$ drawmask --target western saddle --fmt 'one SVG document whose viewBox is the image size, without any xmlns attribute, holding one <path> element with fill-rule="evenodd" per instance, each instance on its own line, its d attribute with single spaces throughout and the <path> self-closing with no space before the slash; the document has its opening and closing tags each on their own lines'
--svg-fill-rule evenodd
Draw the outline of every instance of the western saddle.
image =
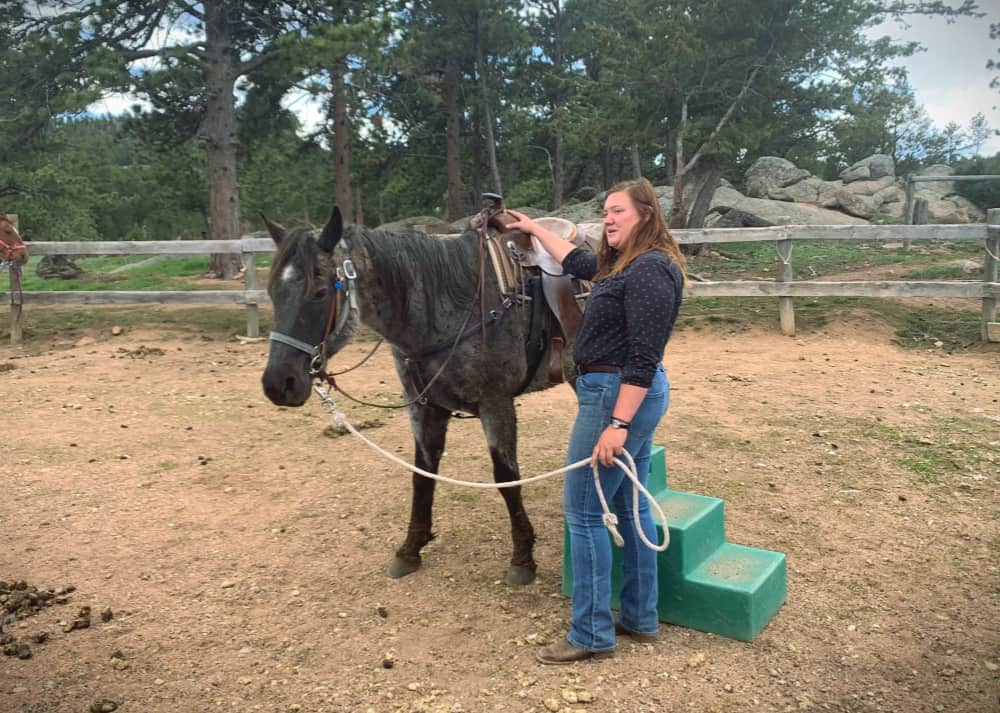
<svg viewBox="0 0 1000 713">
<path fill-rule="evenodd" d="M 506 212 L 501 195 L 483 194 L 492 204 L 472 220 L 473 227 L 486 229 L 488 250 L 503 296 L 515 294 L 530 298 L 532 303 L 531 324 L 528 337 L 529 382 L 539 366 L 547 341 L 550 345 L 548 371 L 549 383 L 562 383 L 568 375 L 572 382 L 574 375 L 570 349 L 576 338 L 582 321 L 583 311 L 581 304 L 589 293 L 590 282 L 574 279 L 563 271 L 561 264 L 545 251 L 537 239 L 523 232 L 506 228 L 517 219 Z M 534 221 L 561 238 L 581 247 L 596 251 L 598 243 L 570 221 L 554 217 L 544 217 Z"/>
</svg>

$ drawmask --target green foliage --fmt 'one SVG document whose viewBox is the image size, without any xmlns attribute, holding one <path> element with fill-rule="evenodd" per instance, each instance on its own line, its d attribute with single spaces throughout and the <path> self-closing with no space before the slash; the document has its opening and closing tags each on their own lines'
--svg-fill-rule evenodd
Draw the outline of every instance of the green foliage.
<svg viewBox="0 0 1000 713">
<path fill-rule="evenodd" d="M 80 330 L 97 330 L 106 333 L 112 326 L 131 327 L 167 326 L 187 333 L 198 339 L 227 339 L 246 330 L 246 316 L 243 308 L 198 306 L 193 308 L 176 308 L 166 309 L 125 307 L 121 308 L 111 307 L 83 311 L 78 308 L 34 310 L 24 320 L 22 328 L 25 340 L 36 340 L 71 334 Z M 261 311 L 261 330 L 265 332 L 271 329 L 270 313 Z M 0 322 L 0 340 L 9 340 L 9 322 L 4 320 Z"/>
<path fill-rule="evenodd" d="M 981 181 L 968 181 L 956 183 L 956 191 L 977 205 L 985 209 L 1000 207 L 1000 178 Z M 975 157 L 959 162 L 955 167 L 957 175 L 993 175 L 1000 176 L 1000 152 L 990 157 Z"/>
<path fill-rule="evenodd" d="M 968 279 L 970 276 L 964 272 L 960 266 L 952 265 L 943 265 L 939 266 L 933 266 L 912 270 L 905 274 L 904 278 L 910 280 L 955 280 Z"/>
<path fill-rule="evenodd" d="M 289 131 L 257 145 L 241 166 L 241 204 L 243 208 L 245 231 L 262 229 L 260 213 L 264 213 L 273 220 L 291 225 L 297 222 L 319 224 L 324 222 L 331 209 L 332 186 L 329 154 L 314 144 L 301 144 L 293 132 Z"/>
<path fill-rule="evenodd" d="M 259 228 L 259 210 L 280 220 L 322 222 L 332 202 L 334 158 L 327 126 L 308 137 L 286 103 L 291 92 L 304 90 L 328 101 L 331 67 L 346 67 L 352 183 L 367 223 L 376 224 L 411 215 L 445 215 L 447 194 L 445 74 L 457 70 L 463 209 L 470 213 L 489 184 L 486 121 L 491 121 L 508 203 L 551 207 L 557 180 L 567 198 L 584 187 L 599 189 L 632 173 L 633 146 L 643 174 L 665 183 L 680 140 L 686 162 L 694 155 L 719 160 L 733 181 L 761 154 L 780 155 L 831 179 L 846 165 L 873 152 L 890 153 L 902 174 L 920 163 L 957 155 L 986 130 L 984 123 L 935 132 L 894 61 L 916 47 L 868 35 L 871 25 L 909 13 L 970 14 L 970 2 L 899 3 L 894 0 L 702 0 L 625 0 L 612 4 L 590 0 L 449 0 L 289 3 L 275 1 L 205 3 L 93 0 L 50 0 L 38 6 L 7 2 L 0 10 L 0 30 L 12 41 L 0 48 L 0 91 L 12 99 L 0 108 L 0 197 L 34 239 L 167 239 L 208 230 L 209 187 L 219 170 L 208 171 L 205 149 L 238 141 L 238 169 L 240 193 L 226 205 L 240 205 L 242 230 Z M 241 89 L 234 105 L 236 136 L 214 134 L 210 108 L 220 70 Z M 147 101 L 124 120 L 98 120 L 83 113 L 102 92 L 128 90 Z M 230 44 L 206 52 L 208 16 L 220 8 Z M 149 34 L 167 23 L 173 28 L 167 46 L 149 45 Z M 991 184 L 963 184 L 959 190 L 975 191 Z M 981 205 L 999 205 L 992 199 L 972 198 Z"/>
<path fill-rule="evenodd" d="M 22 286 L 25 291 L 122 291 L 145 290 L 163 291 L 203 289 L 218 289 L 217 285 L 207 287 L 192 283 L 188 278 L 204 275 L 208 268 L 209 256 L 167 257 L 147 262 L 149 255 L 143 258 L 127 257 L 98 257 L 73 260 L 85 272 L 80 277 L 71 280 L 38 277 L 34 271 L 41 258 L 31 258 L 22 275 Z M 145 264 L 123 271 L 111 272 L 117 268 L 141 261 Z"/>
<path fill-rule="evenodd" d="M 936 348 L 938 342 L 942 342 L 942 348 L 950 351 L 964 349 L 981 343 L 982 316 L 974 311 L 964 312 L 927 307 L 907 313 L 901 314 L 897 331 L 897 343 L 903 347 L 914 348 Z"/>
</svg>

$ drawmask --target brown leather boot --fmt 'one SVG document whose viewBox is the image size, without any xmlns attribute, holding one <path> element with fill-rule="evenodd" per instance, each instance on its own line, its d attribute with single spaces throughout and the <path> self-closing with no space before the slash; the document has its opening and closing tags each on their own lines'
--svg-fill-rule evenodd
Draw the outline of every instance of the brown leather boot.
<svg viewBox="0 0 1000 713">
<path fill-rule="evenodd" d="M 536 658 L 540 663 L 548 665 L 563 665 L 590 659 L 600 659 L 614 657 L 614 650 L 595 652 L 576 647 L 565 638 L 537 652 Z"/>
<path fill-rule="evenodd" d="M 627 629 L 616 619 L 615 624 L 615 634 L 621 636 L 627 636 L 637 643 L 653 643 L 657 641 L 658 637 L 658 633 L 648 633 L 634 632 Z"/>
</svg>

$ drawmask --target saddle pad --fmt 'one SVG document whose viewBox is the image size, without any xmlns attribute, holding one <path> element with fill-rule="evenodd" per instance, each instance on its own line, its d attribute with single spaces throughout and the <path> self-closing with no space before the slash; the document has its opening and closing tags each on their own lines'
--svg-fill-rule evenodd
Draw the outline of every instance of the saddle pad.
<svg viewBox="0 0 1000 713">
<path fill-rule="evenodd" d="M 486 230 L 486 250 L 490 256 L 490 261 L 493 265 L 493 271 L 497 277 L 501 299 L 511 294 L 524 291 L 524 268 L 503 244 L 502 234 L 494 230 Z M 591 283 L 587 280 L 573 279 L 573 283 L 576 287 L 576 295 L 590 295 Z M 555 268 L 551 272 L 557 274 L 562 274 L 562 266 L 555 262 Z M 546 257 L 554 262 L 554 258 L 545 253 Z M 539 268 L 527 268 L 532 271 Z"/>
<path fill-rule="evenodd" d="M 498 282 L 501 298 L 523 289 L 524 283 L 523 269 L 519 263 L 515 261 L 501 243 L 501 234 L 489 229 L 487 233 L 486 247 Z"/>
</svg>

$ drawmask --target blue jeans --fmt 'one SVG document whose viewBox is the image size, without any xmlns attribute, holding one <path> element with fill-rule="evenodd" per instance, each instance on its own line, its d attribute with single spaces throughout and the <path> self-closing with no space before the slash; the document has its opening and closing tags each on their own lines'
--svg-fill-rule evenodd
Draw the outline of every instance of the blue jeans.
<svg viewBox="0 0 1000 713">
<path fill-rule="evenodd" d="M 589 465 L 567 472 L 564 484 L 563 507 L 569 531 L 573 572 L 571 621 L 567 640 L 576 647 L 591 651 L 606 651 L 615 649 L 614 619 L 610 608 L 612 560 L 610 537 L 602 519 L 603 514 L 591 469 Z M 658 626 L 657 553 L 644 545 L 636 532 L 633 511 L 631 482 L 617 466 L 600 467 L 600 481 L 603 493 L 619 518 L 619 530 L 624 540 L 623 557 L 623 585 L 619 618 L 623 628 L 640 633 L 656 633 Z M 579 408 L 569 442 L 568 464 L 590 457 L 599 437 L 610 421 L 619 390 L 620 374 L 595 372 L 580 376 L 575 384 Z M 669 403 L 669 383 L 661 365 L 657 371 L 647 395 L 632 419 L 624 447 L 633 456 L 641 483 L 646 486 L 654 432 Z M 644 534 L 652 543 L 657 541 L 656 529 L 647 500 L 640 494 L 639 514 Z"/>
</svg>

